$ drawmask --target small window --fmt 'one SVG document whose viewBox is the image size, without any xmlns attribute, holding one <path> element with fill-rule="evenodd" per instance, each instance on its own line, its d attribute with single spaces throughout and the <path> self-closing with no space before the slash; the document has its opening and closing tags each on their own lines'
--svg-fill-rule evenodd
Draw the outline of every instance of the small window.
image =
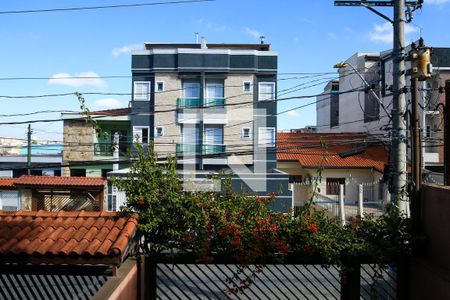
<svg viewBox="0 0 450 300">
<path fill-rule="evenodd" d="M 259 127 L 258 136 L 258 143 L 259 147 L 274 147 L 275 145 L 275 128 L 273 127 Z"/>
<path fill-rule="evenodd" d="M 157 81 L 156 84 L 156 91 L 159 92 L 164 92 L 165 90 L 165 85 L 163 81 Z"/>
<path fill-rule="evenodd" d="M 431 127 L 432 126 L 428 125 L 426 127 L 426 138 L 430 138 L 431 136 Z"/>
<path fill-rule="evenodd" d="M 145 101 L 150 100 L 150 82 L 148 81 L 135 81 L 134 84 L 134 94 L 133 99 L 136 100 L 143 100 Z"/>
<path fill-rule="evenodd" d="M 259 89 L 258 100 L 261 101 L 275 100 L 275 83 L 273 82 L 263 82 L 259 83 Z"/>
<path fill-rule="evenodd" d="M 289 183 L 301 183 L 302 181 L 302 176 L 300 175 L 289 175 Z"/>
<path fill-rule="evenodd" d="M 242 128 L 241 138 L 246 139 L 247 139 L 251 138 L 250 134 L 251 134 L 250 128 L 249 127 L 246 127 Z"/>
<path fill-rule="evenodd" d="M 160 126 L 156 126 L 158 127 L 155 127 L 155 137 L 163 137 L 164 135 L 164 127 Z"/>
<path fill-rule="evenodd" d="M 251 92 L 251 82 L 247 81 L 245 82 L 243 82 L 243 91 L 246 92 Z"/>
<path fill-rule="evenodd" d="M 70 169 L 70 176 L 79 177 L 86 177 L 86 169 Z"/>
<path fill-rule="evenodd" d="M 345 178 L 327 178 L 326 181 L 326 194 L 329 195 L 339 195 L 340 187 L 341 184 L 344 185 L 344 196 L 345 194 Z"/>
<path fill-rule="evenodd" d="M 149 140 L 149 128 L 147 127 L 133 127 L 133 140 L 135 143 L 144 144 L 148 144 Z"/>
</svg>

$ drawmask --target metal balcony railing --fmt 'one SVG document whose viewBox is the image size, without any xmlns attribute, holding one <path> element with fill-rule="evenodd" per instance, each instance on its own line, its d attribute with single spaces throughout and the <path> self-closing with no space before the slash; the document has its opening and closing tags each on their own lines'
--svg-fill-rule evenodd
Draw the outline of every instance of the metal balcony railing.
<svg viewBox="0 0 450 300">
<path fill-rule="evenodd" d="M 102 143 L 94 143 L 94 156 L 113 156 L 113 149 L 114 151 L 113 143 L 109 142 L 106 142 Z M 127 142 L 120 142 L 119 145 L 119 155 L 123 156 L 126 155 L 129 149 L 131 144 Z"/>
</svg>

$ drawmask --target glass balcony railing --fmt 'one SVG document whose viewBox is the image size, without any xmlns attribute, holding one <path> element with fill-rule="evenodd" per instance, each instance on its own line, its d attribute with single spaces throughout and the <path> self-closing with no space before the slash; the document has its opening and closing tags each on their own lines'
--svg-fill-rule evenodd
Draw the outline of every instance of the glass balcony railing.
<svg viewBox="0 0 450 300">
<path fill-rule="evenodd" d="M 201 106 L 201 99 L 199 98 L 178 98 L 177 101 L 177 107 L 180 108 L 197 108 Z"/>
<path fill-rule="evenodd" d="M 221 97 L 223 98 L 210 98 L 204 99 L 204 106 L 207 107 L 211 107 L 220 108 L 224 107 L 225 103 L 225 98 Z"/>
<path fill-rule="evenodd" d="M 225 153 L 226 149 L 226 146 L 224 145 L 203 145 L 202 150 L 202 154 L 218 154 Z"/>
<path fill-rule="evenodd" d="M 188 154 L 199 154 L 201 149 L 201 146 L 197 144 L 177 144 L 176 147 L 176 153 L 179 154 L 187 153 Z"/>
<path fill-rule="evenodd" d="M 200 98 L 178 98 L 177 101 L 177 107 L 180 108 L 198 108 L 202 107 L 202 102 Z M 224 107 L 225 103 L 225 98 L 221 97 L 219 98 L 210 98 L 204 99 L 203 107 L 220 108 Z"/>
<path fill-rule="evenodd" d="M 218 154 L 225 153 L 226 151 L 226 145 L 208 145 L 188 144 L 177 144 L 176 147 L 176 153 L 179 154 L 206 154 L 204 155 L 211 154 Z"/>
</svg>

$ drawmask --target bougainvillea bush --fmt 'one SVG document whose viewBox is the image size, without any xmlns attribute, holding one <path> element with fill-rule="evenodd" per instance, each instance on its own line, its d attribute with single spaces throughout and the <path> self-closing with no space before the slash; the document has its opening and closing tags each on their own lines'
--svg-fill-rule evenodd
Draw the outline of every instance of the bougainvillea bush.
<svg viewBox="0 0 450 300">
<path fill-rule="evenodd" d="M 158 158 L 151 145 L 145 151 L 138 147 L 127 178 L 123 179 L 113 179 L 113 184 L 127 193 L 128 201 L 127 206 L 122 210 L 139 214 L 139 228 L 141 248 L 145 253 L 157 253 L 166 250 L 196 254 L 199 261 L 208 261 L 217 255 L 228 255 L 240 264 L 253 264 L 275 259 L 281 260 L 288 255 L 301 257 L 306 261 L 319 261 L 323 263 L 338 263 L 344 260 L 362 258 L 389 261 L 392 257 L 409 254 L 412 246 L 409 220 L 401 216 L 394 207 L 384 216 L 377 219 L 366 215 L 364 219 L 357 218 L 343 227 L 334 219 L 329 218 L 324 211 L 308 203 L 297 215 L 285 214 L 271 210 L 269 206 L 276 196 L 273 192 L 262 196 L 246 193 L 238 194 L 231 189 L 231 179 L 224 177 L 221 192 L 184 192 L 181 178 L 177 172 L 175 158 L 167 158 L 164 163 L 158 163 Z"/>
</svg>

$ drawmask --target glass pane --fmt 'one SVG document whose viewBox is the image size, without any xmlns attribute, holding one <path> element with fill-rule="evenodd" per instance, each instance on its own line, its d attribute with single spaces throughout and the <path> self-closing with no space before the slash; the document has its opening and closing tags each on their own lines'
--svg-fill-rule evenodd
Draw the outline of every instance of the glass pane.
<svg viewBox="0 0 450 300">
<path fill-rule="evenodd" d="M 198 144 L 199 140 L 199 129 L 196 127 L 183 127 L 182 130 L 182 137 L 181 135 L 182 143 L 185 144 Z"/>
<path fill-rule="evenodd" d="M 219 82 L 207 82 L 206 85 L 206 98 L 224 98 L 223 83 Z"/>
<path fill-rule="evenodd" d="M 190 82 L 183 82 L 183 98 L 200 98 L 200 83 Z"/>
<path fill-rule="evenodd" d="M 218 145 L 223 144 L 223 128 L 219 127 L 205 127 L 205 139 L 204 144 L 214 145 Z"/>
<path fill-rule="evenodd" d="M 276 97 L 274 97 L 275 93 L 275 85 L 272 83 L 260 83 L 259 88 L 259 100 L 272 100 Z"/>
</svg>

